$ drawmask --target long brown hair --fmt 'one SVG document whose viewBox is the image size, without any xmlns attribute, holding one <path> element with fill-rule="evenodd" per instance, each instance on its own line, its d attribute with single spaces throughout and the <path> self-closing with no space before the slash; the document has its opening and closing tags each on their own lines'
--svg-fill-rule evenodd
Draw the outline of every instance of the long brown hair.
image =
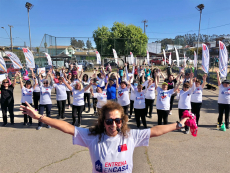
<svg viewBox="0 0 230 173">
<path fill-rule="evenodd" d="M 128 116 L 127 115 L 126 116 L 122 107 L 119 103 L 111 101 L 108 101 L 101 109 L 97 124 L 93 127 L 89 129 L 90 133 L 89 135 L 99 135 L 99 143 L 101 140 L 102 135 L 105 131 L 105 129 L 104 122 L 106 118 L 107 113 L 112 111 L 117 110 L 121 113 L 122 122 L 121 133 L 124 135 L 122 136 L 127 136 L 127 132 L 130 130 L 127 124 L 128 120 Z"/>
</svg>

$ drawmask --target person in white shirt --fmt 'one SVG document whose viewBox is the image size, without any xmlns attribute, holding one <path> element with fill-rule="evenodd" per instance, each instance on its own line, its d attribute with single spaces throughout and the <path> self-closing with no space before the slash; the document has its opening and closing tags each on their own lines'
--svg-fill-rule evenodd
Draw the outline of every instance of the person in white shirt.
<svg viewBox="0 0 230 173">
<path fill-rule="evenodd" d="M 66 86 L 67 99 L 68 103 L 68 109 L 70 109 L 71 101 L 70 102 L 70 97 L 72 93 Z M 65 78 L 68 84 L 71 85 L 72 81 L 71 83 L 72 74 L 70 72 L 67 76 L 67 78 Z"/>
<path fill-rule="evenodd" d="M 135 68 L 135 64 L 133 64 L 132 72 L 131 69 L 127 69 L 127 63 L 125 63 L 126 76 L 126 80 L 129 81 L 131 82 L 129 83 L 133 83 L 134 74 Z M 130 79 L 131 77 L 131 81 Z"/>
<path fill-rule="evenodd" d="M 134 81 L 133 79 L 133 84 L 131 84 L 133 89 L 132 91 L 131 89 L 130 102 L 130 113 L 129 118 L 130 120 L 132 115 L 134 104 L 135 96 L 135 92 L 137 92 L 137 87 L 139 83 L 137 82 L 139 82 L 136 78 Z"/>
<path fill-rule="evenodd" d="M 92 83 L 93 81 L 92 86 L 92 88 L 90 88 L 90 91 L 92 95 L 95 93 L 97 93 L 97 87 L 99 87 L 98 83 L 99 85 L 99 83 L 97 79 L 98 78 L 93 78 Z M 96 117 L 97 113 L 97 98 L 93 96 L 93 104 L 94 114 Z"/>
<path fill-rule="evenodd" d="M 50 78 L 50 86 L 48 80 L 46 79 L 41 82 L 41 74 L 39 74 L 38 82 L 40 87 L 40 99 L 39 103 L 40 101 L 39 108 L 39 114 L 43 115 L 44 109 L 46 109 L 46 116 L 49 117 L 50 117 L 51 108 L 52 108 L 51 92 L 53 88 L 53 83 L 54 83 L 53 79 L 51 75 L 51 74 L 50 70 L 47 74 Z M 42 128 L 43 124 L 44 123 L 40 122 L 38 124 L 37 130 L 40 130 Z M 51 128 L 51 126 L 47 125 L 47 128 Z"/>
<path fill-rule="evenodd" d="M 114 169 L 117 172 L 133 172 L 133 154 L 135 147 L 148 146 L 150 138 L 160 136 L 171 131 L 177 130 L 184 126 L 185 121 L 189 118 L 182 119 L 180 122 L 167 125 L 155 126 L 149 129 L 139 130 L 133 129 L 129 129 L 127 124 L 128 118 L 124 113 L 123 109 L 118 103 L 114 102 L 108 101 L 108 103 L 102 107 L 101 114 L 98 118 L 97 124 L 93 127 L 89 129 L 86 128 L 76 127 L 72 125 L 67 122 L 59 120 L 46 117 L 40 115 L 29 105 L 26 107 L 21 104 L 20 109 L 23 113 L 27 114 L 33 118 L 49 125 L 65 133 L 69 134 L 73 136 L 73 144 L 78 145 L 89 148 L 92 165 L 92 173 L 101 172 L 113 172 Z M 32 158 L 32 162 L 36 162 Z"/>
<path fill-rule="evenodd" d="M 15 77 L 18 76 L 19 76 L 20 85 L 22 94 L 21 99 L 21 101 L 22 105 L 27 106 L 25 103 L 26 100 L 32 107 L 32 98 L 33 92 L 37 84 L 36 79 L 35 81 L 35 85 L 34 83 L 33 88 L 31 82 L 32 81 L 28 80 L 26 81 L 24 87 L 23 84 L 21 77 L 21 73 L 20 72 L 16 74 Z M 28 122 L 28 118 L 29 120 L 29 124 L 27 125 L 32 125 L 32 118 L 26 114 L 24 114 L 24 121 L 23 125 L 25 125 L 26 126 Z"/>
<path fill-rule="evenodd" d="M 218 109 L 219 113 L 218 120 L 219 126 L 221 127 L 223 119 L 223 114 L 225 111 L 225 125 L 228 130 L 229 128 L 229 119 L 230 103 L 230 81 L 228 80 L 224 80 L 221 84 L 220 75 L 219 77 L 219 72 L 218 70 L 216 71 L 217 75 L 217 79 L 219 88 L 218 105 Z"/>
<path fill-rule="evenodd" d="M 92 93 L 93 97 L 97 99 L 97 106 L 96 104 L 98 116 L 102 115 L 99 113 L 101 113 L 101 109 L 107 102 L 107 94 L 106 96 L 107 87 L 108 83 L 103 90 L 102 88 L 98 86 L 96 89 L 96 93 Z"/>
<path fill-rule="evenodd" d="M 149 118 L 152 118 L 153 102 L 154 104 L 155 97 L 155 93 L 156 87 L 155 82 L 153 78 L 149 78 L 149 79 L 145 81 L 144 76 L 142 79 L 143 83 L 144 81 L 143 86 L 145 86 L 146 90 L 145 97 L 146 110 L 145 115 L 147 118 L 148 110 L 149 108 Z"/>
<path fill-rule="evenodd" d="M 196 116 L 196 120 L 197 126 L 199 121 L 200 115 L 200 111 L 202 104 L 202 96 L 203 88 L 205 87 L 207 75 L 205 75 L 207 74 L 203 75 L 203 82 L 201 86 L 201 81 L 198 79 L 196 79 L 195 84 L 195 89 L 193 93 L 192 92 L 191 101 L 191 112 Z"/>
<path fill-rule="evenodd" d="M 84 105 L 83 111 L 84 111 L 87 113 L 91 112 L 90 111 L 90 105 L 91 107 L 90 102 L 90 88 L 84 92 L 84 99 L 85 105 L 86 105 L 86 101 L 87 99 L 88 107 L 88 111 L 85 111 L 85 108 L 86 106 L 85 107 Z M 82 80 L 83 88 L 87 87 L 89 85 L 91 78 L 90 76 L 89 78 L 87 74 L 84 74 L 82 78 Z"/>
<path fill-rule="evenodd" d="M 128 115 L 128 110 L 130 103 L 129 93 L 130 89 L 130 83 L 125 81 L 124 79 L 123 82 L 122 80 L 120 84 L 121 85 L 117 84 L 119 86 L 117 90 L 117 102 L 123 107 L 124 111 L 125 114 Z M 130 81 L 132 78 L 131 76 Z"/>
<path fill-rule="evenodd" d="M 62 118 L 62 119 L 66 118 L 64 116 L 66 104 L 67 95 L 66 90 L 67 92 L 67 88 L 66 86 L 63 82 L 64 78 L 63 77 L 59 77 L 58 79 L 59 83 L 53 85 L 53 86 L 56 90 L 56 96 L 58 111 L 58 117 L 57 117 L 58 119 Z"/>
<path fill-rule="evenodd" d="M 134 107 L 135 116 L 136 122 L 138 129 L 140 126 L 140 118 L 141 118 L 144 128 L 147 128 L 145 113 L 145 90 L 142 90 L 142 88 L 143 88 L 141 84 L 138 84 L 137 89 L 137 90 L 136 92 L 132 86 L 131 87 L 131 88 L 135 94 Z"/>
<path fill-rule="evenodd" d="M 191 96 L 195 88 L 195 79 L 193 79 L 193 73 L 190 73 L 190 82 L 185 82 L 183 85 L 182 90 L 177 90 L 178 94 L 177 92 L 177 98 L 179 99 L 178 106 L 179 118 L 180 120 L 183 115 L 183 113 L 186 109 L 188 112 L 191 108 Z M 189 134 L 189 127 L 187 126 L 185 126 L 185 134 Z"/>
<path fill-rule="evenodd" d="M 79 127 L 81 126 L 82 114 L 83 109 L 85 104 L 84 103 L 84 92 L 89 89 L 92 84 L 91 82 L 86 88 L 85 86 L 84 90 L 81 82 L 76 82 L 75 86 L 73 87 L 68 84 L 65 80 L 63 80 L 64 84 L 73 92 L 73 98 L 72 115 L 72 121 L 73 119 L 72 125 L 75 125 L 76 121 L 76 114 L 78 114 L 78 122 L 77 126 Z"/>
</svg>

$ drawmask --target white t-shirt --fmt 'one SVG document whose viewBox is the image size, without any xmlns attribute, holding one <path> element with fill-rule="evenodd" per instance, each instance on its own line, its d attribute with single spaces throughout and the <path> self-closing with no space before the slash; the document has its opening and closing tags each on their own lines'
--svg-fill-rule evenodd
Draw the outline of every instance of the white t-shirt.
<svg viewBox="0 0 230 173">
<path fill-rule="evenodd" d="M 59 84 L 53 84 L 53 87 L 56 88 L 56 99 L 57 101 L 66 100 L 67 98 L 66 88 L 67 88 L 65 84 L 63 84 L 65 83 L 61 84 L 57 83 Z"/>
<path fill-rule="evenodd" d="M 43 83 L 40 87 L 40 103 L 41 105 L 52 104 L 51 97 L 51 92 L 53 87 L 52 86 L 46 87 L 43 86 Z"/>
<path fill-rule="evenodd" d="M 172 94 L 174 93 L 174 89 L 168 90 L 163 90 L 162 88 L 158 87 L 157 88 L 157 95 L 156 108 L 160 110 L 170 110 L 170 99 Z"/>
<path fill-rule="evenodd" d="M 131 89 L 130 101 L 131 100 L 133 100 L 134 102 L 135 98 L 135 92 L 137 92 L 138 88 L 137 90 L 137 86 L 135 86 L 132 84 L 131 83 L 133 90 Z"/>
<path fill-rule="evenodd" d="M 202 86 L 198 86 L 200 87 L 196 87 L 192 94 L 191 98 L 191 102 L 198 103 L 202 103 L 202 94 L 203 90 Z"/>
<path fill-rule="evenodd" d="M 34 89 L 33 88 L 32 86 L 30 89 L 28 89 L 23 86 L 22 90 L 21 91 L 22 95 L 21 99 L 21 103 L 25 103 L 26 100 L 28 103 L 32 103 L 32 97 L 33 93 L 32 95 Z"/>
<path fill-rule="evenodd" d="M 97 84 L 101 87 L 104 87 L 105 86 L 105 82 L 104 78 L 100 79 L 102 78 L 97 77 L 99 84 Z"/>
<path fill-rule="evenodd" d="M 195 88 L 195 82 L 192 87 L 193 88 L 191 88 L 187 91 L 180 90 L 180 93 L 178 93 L 177 97 L 179 97 L 178 108 L 181 109 L 191 109 L 191 96 Z"/>
<path fill-rule="evenodd" d="M 37 78 L 35 79 L 33 79 L 34 84 L 35 84 L 35 80 L 37 80 L 37 84 L 33 92 L 40 92 L 40 89 Z M 42 83 L 44 80 L 45 79 L 41 79 L 40 82 Z"/>
<path fill-rule="evenodd" d="M 107 98 L 106 91 L 108 90 L 105 89 L 101 92 L 103 93 L 94 93 L 94 98 L 97 98 L 98 102 L 97 100 L 97 108 L 102 108 L 107 102 Z"/>
<path fill-rule="evenodd" d="M 89 78 L 88 81 L 82 81 L 83 88 L 87 87 L 90 83 L 90 79 L 92 78 Z M 86 93 L 90 93 L 90 87 L 84 92 Z"/>
<path fill-rule="evenodd" d="M 120 133 L 114 137 L 107 136 L 103 132 L 100 143 L 99 140 L 99 135 L 95 136 L 93 135 L 89 135 L 89 129 L 82 128 L 78 127 L 75 127 L 75 133 L 73 137 L 73 144 L 82 146 L 88 148 L 89 150 L 93 167 L 92 171 L 93 173 L 104 172 L 121 172 L 132 173 L 133 165 L 133 154 L 135 147 L 145 146 L 149 146 L 150 129 L 138 130 L 133 129 L 129 131 L 127 138 Z"/>
<path fill-rule="evenodd" d="M 80 90 L 82 91 L 78 90 L 77 90 L 73 88 L 72 90 L 73 94 L 73 105 L 76 106 L 81 106 L 85 104 L 84 101 L 84 89 Z"/>
<path fill-rule="evenodd" d="M 120 105 L 122 106 L 126 106 L 130 104 L 129 93 L 129 89 L 127 87 L 123 89 L 119 86 L 118 88 L 118 92 L 117 97 L 118 100 L 117 100 Z"/>
<path fill-rule="evenodd" d="M 223 87 L 222 83 L 219 87 L 219 92 L 218 103 L 225 104 L 230 104 L 230 87 Z"/>
<path fill-rule="evenodd" d="M 145 107 L 145 90 L 142 90 L 142 92 L 135 91 L 133 87 L 132 86 L 131 84 L 131 90 L 134 91 L 135 95 L 134 104 L 134 108 L 137 109 L 144 109 Z"/>
<path fill-rule="evenodd" d="M 155 83 L 152 83 L 149 87 L 150 88 L 147 88 L 148 86 L 148 80 L 144 82 L 143 87 L 144 85 L 146 89 L 145 98 L 148 99 L 155 99 Z"/>
</svg>

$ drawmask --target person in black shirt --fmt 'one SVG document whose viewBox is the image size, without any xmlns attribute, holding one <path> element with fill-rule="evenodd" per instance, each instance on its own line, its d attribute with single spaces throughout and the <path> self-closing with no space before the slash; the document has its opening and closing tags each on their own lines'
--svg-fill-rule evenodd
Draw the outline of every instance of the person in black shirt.
<svg viewBox="0 0 230 173">
<path fill-rule="evenodd" d="M 164 82 L 168 83 L 168 90 L 173 89 L 175 86 L 181 75 L 183 75 L 184 71 L 182 69 L 181 71 L 175 79 L 173 75 L 174 74 L 169 74 L 168 78 L 165 78 L 163 74 L 161 73 L 162 78 L 163 76 Z M 169 115 L 173 114 L 172 113 L 172 109 L 174 98 L 176 95 L 177 94 L 173 94 L 170 99 L 170 110 Z"/>
<path fill-rule="evenodd" d="M 9 79 L 5 79 L 2 81 L 1 90 L 1 106 L 3 118 L 3 126 L 6 126 L 7 124 L 7 107 L 10 114 L 10 120 L 12 125 L 14 125 L 14 98 L 13 93 L 14 87 L 16 83 L 16 77 L 15 78 L 14 76 L 14 83 L 10 85 L 10 81 Z M 17 72 L 18 73 L 17 71 L 15 75 L 16 76 Z"/>
</svg>

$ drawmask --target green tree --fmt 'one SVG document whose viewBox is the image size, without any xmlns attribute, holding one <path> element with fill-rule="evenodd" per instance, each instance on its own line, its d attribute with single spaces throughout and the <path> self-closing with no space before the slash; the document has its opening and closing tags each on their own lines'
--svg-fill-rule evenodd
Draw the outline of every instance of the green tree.
<svg viewBox="0 0 230 173">
<path fill-rule="evenodd" d="M 82 40 L 76 40 L 75 38 L 71 38 L 71 43 L 70 44 L 75 47 L 82 48 L 85 46 L 84 41 Z"/>
<path fill-rule="evenodd" d="M 96 44 L 96 48 L 100 53 L 103 57 L 103 55 L 108 55 L 112 56 L 113 54 L 112 49 L 115 49 L 118 55 L 122 55 L 126 56 L 129 55 L 129 52 L 133 52 L 134 55 L 145 55 L 146 53 L 148 39 L 146 35 L 141 28 L 134 25 L 127 25 L 123 23 L 115 22 L 111 28 L 105 27 L 106 26 L 98 27 L 93 33 L 93 37 Z"/>
<path fill-rule="evenodd" d="M 90 40 L 87 40 L 86 42 L 86 46 L 88 49 L 92 49 L 92 44 Z"/>
<path fill-rule="evenodd" d="M 40 48 L 38 47 L 36 47 L 37 54 L 38 53 L 39 53 Z"/>
</svg>

